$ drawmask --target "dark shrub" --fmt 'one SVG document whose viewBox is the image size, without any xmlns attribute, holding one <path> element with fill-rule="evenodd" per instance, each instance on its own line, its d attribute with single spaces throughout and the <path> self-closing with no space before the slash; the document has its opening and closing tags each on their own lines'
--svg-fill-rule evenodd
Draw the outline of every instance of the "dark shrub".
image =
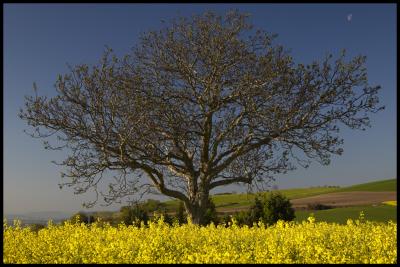
<svg viewBox="0 0 400 267">
<path fill-rule="evenodd" d="M 248 211 L 243 211 L 236 213 L 233 217 L 237 222 L 237 224 L 241 226 L 245 225 L 252 226 L 256 223 L 261 221 L 267 225 L 271 225 L 275 223 L 279 220 L 292 221 L 295 217 L 294 210 L 289 200 L 279 192 L 272 192 L 267 195 L 261 198 L 256 196 L 252 205 Z"/>
<path fill-rule="evenodd" d="M 175 216 L 180 226 L 181 225 L 187 223 L 187 216 L 185 210 L 184 203 L 181 201 L 180 200 L 177 211 L 176 216 Z"/>
<path fill-rule="evenodd" d="M 264 210 L 263 218 L 263 222 L 269 225 L 274 224 L 279 220 L 292 221 L 295 217 L 295 212 L 288 198 L 278 192 L 272 192 L 264 199 L 263 212 Z"/>
<path fill-rule="evenodd" d="M 161 217 L 161 215 L 164 219 L 164 222 L 168 224 L 169 225 L 173 225 L 174 219 L 174 217 L 169 215 L 166 211 L 167 210 L 160 210 L 162 211 L 158 211 L 154 212 L 154 215 L 151 220 L 153 222 L 158 222 L 158 221 Z"/>
<path fill-rule="evenodd" d="M 134 225 L 139 227 L 142 221 L 146 225 L 147 225 L 149 218 L 147 213 L 145 209 L 144 209 L 138 204 L 136 204 L 132 206 L 125 206 L 120 209 L 120 220 L 127 225 Z"/>
<path fill-rule="evenodd" d="M 232 219 L 231 215 L 227 214 L 225 214 L 220 218 L 220 222 L 218 222 L 226 227 L 228 227 L 230 222 L 231 223 L 232 223 Z"/>
<path fill-rule="evenodd" d="M 144 202 L 138 205 L 142 206 L 140 207 L 143 209 L 148 213 L 150 213 L 150 214 L 155 211 L 161 211 L 165 209 L 165 204 L 158 200 L 150 199 L 149 199 Z"/>
<path fill-rule="evenodd" d="M 256 223 L 263 219 L 264 215 L 264 205 L 262 201 L 257 197 L 256 197 L 254 201 L 254 203 L 250 208 L 248 212 L 248 215 L 246 219 L 246 224 L 252 227 L 253 223 Z"/>
<path fill-rule="evenodd" d="M 307 205 L 307 209 L 310 210 L 323 210 L 332 209 L 333 207 L 331 206 L 319 203 L 311 203 Z"/>
<path fill-rule="evenodd" d="M 216 209 L 215 205 L 212 200 L 210 196 L 208 199 L 207 207 L 204 216 L 204 224 L 207 225 L 211 223 L 212 221 L 214 224 L 218 224 L 218 218 Z"/>
<path fill-rule="evenodd" d="M 45 228 L 46 226 L 42 224 L 32 224 L 28 226 L 32 231 L 37 232 L 40 230 Z"/>
<path fill-rule="evenodd" d="M 240 212 L 236 212 L 233 216 L 234 221 L 235 220 L 237 225 L 241 226 L 245 225 L 249 225 L 250 223 L 249 216 L 249 212 L 247 211 L 238 211 Z"/>
</svg>

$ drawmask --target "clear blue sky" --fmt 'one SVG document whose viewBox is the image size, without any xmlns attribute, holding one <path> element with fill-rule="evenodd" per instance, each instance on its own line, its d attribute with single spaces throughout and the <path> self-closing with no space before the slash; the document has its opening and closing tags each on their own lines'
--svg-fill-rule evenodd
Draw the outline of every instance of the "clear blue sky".
<svg viewBox="0 0 400 267">
<path fill-rule="evenodd" d="M 81 63 L 97 63 L 106 45 L 111 46 L 118 55 L 128 54 L 129 49 L 137 43 L 139 32 L 160 28 L 162 20 L 182 15 L 188 16 L 210 10 L 223 13 L 233 8 L 250 13 L 254 26 L 279 35 L 275 41 L 290 49 L 296 61 L 309 64 L 313 59 L 320 59 L 329 52 L 336 54 L 344 47 L 348 52 L 348 56 L 367 55 L 367 66 L 370 85 L 382 85 L 381 102 L 387 107 L 384 111 L 371 117 L 372 128 L 365 131 L 351 131 L 342 126 L 344 155 L 333 157 L 330 166 L 322 166 L 315 162 L 306 170 L 300 168 L 285 175 L 276 176 L 276 184 L 281 188 L 302 187 L 322 185 L 346 185 L 396 177 L 396 4 L 173 4 L 6 4 L 4 8 L 4 141 L 4 213 L 15 213 L 35 211 L 77 211 L 82 209 L 81 204 L 85 199 L 91 199 L 92 195 L 76 195 L 68 188 L 60 190 L 57 184 L 61 181 L 58 167 L 50 161 L 64 159 L 64 153 L 44 150 L 42 142 L 23 133 L 27 126 L 16 115 L 24 103 L 24 96 L 33 94 L 32 83 L 36 82 L 39 88 L 39 94 L 53 95 L 56 76 L 67 71 L 66 63 L 73 65 Z M 118 209 L 118 205 L 105 208 L 97 205 L 93 210 L 106 209 Z M 221 191 L 240 191 L 236 186 Z"/>
</svg>

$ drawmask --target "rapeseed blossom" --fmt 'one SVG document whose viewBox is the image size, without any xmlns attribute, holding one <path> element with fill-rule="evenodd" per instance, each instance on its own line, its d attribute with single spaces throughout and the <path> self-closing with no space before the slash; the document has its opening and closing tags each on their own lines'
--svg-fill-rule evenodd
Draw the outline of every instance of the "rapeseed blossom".
<svg viewBox="0 0 400 267">
<path fill-rule="evenodd" d="M 397 263 L 397 222 L 381 223 L 358 220 L 348 220 L 346 225 L 322 222 L 317 222 L 312 217 L 300 223 L 279 221 L 276 225 L 265 227 L 261 222 L 253 227 L 244 226 L 240 227 L 234 223 L 228 227 L 212 224 L 206 227 L 191 224 L 170 226 L 161 220 L 157 222 L 150 222 L 148 227 L 126 226 L 122 224 L 115 227 L 106 223 L 96 222 L 91 225 L 67 223 L 60 225 L 50 223 L 47 227 L 36 232 L 20 226 L 19 222 L 14 222 L 13 227 L 3 223 L 3 263 L 171 263 Z"/>
</svg>

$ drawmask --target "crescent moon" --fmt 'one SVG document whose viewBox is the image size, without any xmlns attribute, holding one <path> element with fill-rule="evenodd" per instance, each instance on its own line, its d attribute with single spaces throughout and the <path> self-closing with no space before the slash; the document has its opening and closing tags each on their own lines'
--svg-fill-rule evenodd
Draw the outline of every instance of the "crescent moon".
<svg viewBox="0 0 400 267">
<path fill-rule="evenodd" d="M 348 14 L 347 16 L 347 20 L 350 21 L 352 20 L 352 14 Z"/>
</svg>

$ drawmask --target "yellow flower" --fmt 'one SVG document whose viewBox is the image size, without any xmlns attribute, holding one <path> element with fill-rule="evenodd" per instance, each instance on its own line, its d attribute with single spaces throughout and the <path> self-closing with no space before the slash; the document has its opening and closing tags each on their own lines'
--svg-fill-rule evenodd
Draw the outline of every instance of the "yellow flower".
<svg viewBox="0 0 400 267">
<path fill-rule="evenodd" d="M 99 263 L 264 263 L 397 263 L 397 222 L 382 223 L 348 220 L 346 225 L 321 222 L 316 222 L 314 217 L 310 216 L 307 221 L 299 223 L 279 221 L 276 225 L 266 227 L 261 223 L 252 227 L 240 227 L 235 224 L 227 228 L 223 225 L 202 227 L 193 224 L 168 226 L 161 220 L 146 227 L 139 227 L 120 225 L 113 227 L 106 223 L 95 223 L 91 225 L 66 223 L 62 225 L 49 224 L 49 226 L 37 232 L 21 227 L 21 222 L 16 221 L 12 227 L 3 222 L 3 263 Z"/>
</svg>

